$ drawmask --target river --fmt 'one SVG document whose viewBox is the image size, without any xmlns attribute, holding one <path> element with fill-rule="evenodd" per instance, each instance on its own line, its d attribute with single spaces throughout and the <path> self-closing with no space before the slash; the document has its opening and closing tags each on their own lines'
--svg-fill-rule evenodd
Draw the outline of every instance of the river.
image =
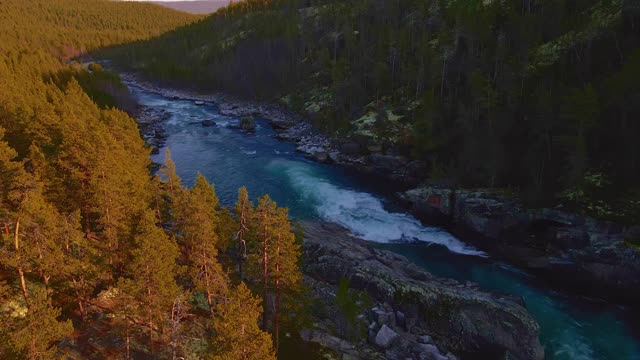
<svg viewBox="0 0 640 360">
<path fill-rule="evenodd" d="M 339 223 L 361 238 L 375 242 L 380 246 L 403 255 L 436 275 L 475 282 L 485 289 L 515 294 L 523 297 L 529 310 L 541 326 L 541 341 L 545 347 L 547 359 L 609 359 L 640 360 L 640 336 L 637 323 L 632 329 L 633 318 L 638 318 L 629 310 L 617 305 L 598 303 L 550 290 L 528 274 L 496 261 L 441 229 L 424 226 L 412 216 L 394 207 L 384 185 L 350 172 L 343 168 L 310 162 L 296 152 L 293 144 L 281 142 L 273 138 L 274 132 L 265 119 L 257 119 L 258 128 L 253 135 L 232 128 L 240 119 L 221 115 L 214 104 L 196 105 L 193 101 L 168 98 L 130 85 L 133 96 L 144 106 L 163 109 L 171 114 L 166 124 L 168 146 L 185 185 L 192 185 L 198 171 L 214 184 L 222 205 L 231 206 L 235 203 L 238 188 L 245 185 L 254 200 L 262 194 L 269 194 L 279 205 L 288 207 L 293 219 L 318 219 Z M 202 127 L 201 121 L 212 119 L 218 124 L 214 127 Z M 164 155 L 162 150 L 153 160 L 162 164 Z"/>
</svg>

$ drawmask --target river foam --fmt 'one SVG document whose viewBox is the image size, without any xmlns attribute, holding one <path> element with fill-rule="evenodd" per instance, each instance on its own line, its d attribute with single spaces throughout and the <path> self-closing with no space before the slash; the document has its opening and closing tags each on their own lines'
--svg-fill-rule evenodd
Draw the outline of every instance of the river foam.
<svg viewBox="0 0 640 360">
<path fill-rule="evenodd" d="M 366 240 L 384 243 L 400 241 L 408 242 L 413 241 L 421 241 L 444 246 L 453 252 L 466 255 L 487 256 L 484 252 L 479 251 L 459 240 L 447 232 L 436 228 L 423 226 L 419 221 L 409 214 L 386 211 L 382 199 L 366 192 L 352 190 L 332 183 L 313 170 L 314 168 L 303 163 L 284 160 L 275 160 L 269 165 L 285 173 L 293 189 L 298 192 L 300 198 L 309 203 L 321 219 L 331 222 L 338 223 L 351 231 L 353 235 Z"/>
</svg>

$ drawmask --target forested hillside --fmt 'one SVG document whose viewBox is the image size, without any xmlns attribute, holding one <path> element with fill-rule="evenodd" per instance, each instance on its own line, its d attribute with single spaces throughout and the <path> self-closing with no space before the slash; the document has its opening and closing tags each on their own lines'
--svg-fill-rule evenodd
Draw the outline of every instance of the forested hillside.
<svg viewBox="0 0 640 360">
<path fill-rule="evenodd" d="M 533 206 L 562 204 L 601 218 L 638 223 L 640 211 L 640 132 L 638 96 L 640 75 L 639 17 L 630 0 L 399 0 L 395 1 L 373 0 L 250 0 L 236 3 L 196 23 L 153 40 L 140 42 L 102 54 L 132 69 L 141 70 L 154 79 L 234 92 L 245 96 L 281 100 L 298 112 L 305 113 L 317 126 L 332 135 L 378 148 L 389 154 L 402 154 L 427 161 L 430 178 L 465 187 L 503 187 L 522 194 Z"/>
<path fill-rule="evenodd" d="M 263 313 L 261 296 L 276 297 L 292 315 L 291 297 L 298 293 L 301 280 L 297 260 L 300 251 L 285 212 L 266 196 L 255 206 L 249 202 L 246 192 L 241 190 L 236 214 L 220 208 L 213 186 L 200 176 L 192 189 L 183 189 L 169 156 L 160 178 L 150 176 L 149 150 L 141 139 L 135 120 L 113 106 L 124 89 L 117 75 L 110 74 L 97 65 L 86 67 L 70 59 L 101 47 L 150 38 L 199 18 L 154 5 L 94 0 L 0 0 L 0 233 L 0 359 L 95 358 L 157 358 L 274 359 L 275 347 L 270 334 L 260 329 L 259 318 L 277 335 L 279 324 L 287 324 L 278 306 Z M 237 262 L 245 272 L 239 275 Z"/>
</svg>

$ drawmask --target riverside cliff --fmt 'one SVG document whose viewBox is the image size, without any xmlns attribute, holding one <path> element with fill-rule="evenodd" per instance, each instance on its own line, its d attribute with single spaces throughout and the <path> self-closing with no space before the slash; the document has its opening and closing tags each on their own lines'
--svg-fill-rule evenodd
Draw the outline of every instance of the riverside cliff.
<svg viewBox="0 0 640 360">
<path fill-rule="evenodd" d="M 638 236 L 638 226 L 623 226 L 560 210 L 546 209 L 527 209 L 517 197 L 507 196 L 495 190 L 457 190 L 427 186 L 418 188 L 399 194 L 399 198 L 426 222 L 447 227 L 463 238 L 491 254 L 534 272 L 563 287 L 598 298 L 633 303 L 640 298 L 640 249 L 632 243 Z"/>
<path fill-rule="evenodd" d="M 366 291 L 376 305 L 364 311 L 357 319 L 366 326 L 367 334 L 359 340 L 348 342 L 340 339 L 339 331 L 331 333 L 326 330 L 331 327 L 320 321 L 315 329 L 310 329 L 302 335 L 311 341 L 315 341 L 354 358 L 369 359 L 372 349 L 385 354 L 379 358 L 392 359 L 448 359 L 456 358 L 453 354 L 465 358 L 473 353 L 473 358 L 494 359 L 544 359 L 544 351 L 538 339 L 539 327 L 535 320 L 531 317 L 520 299 L 511 295 L 492 293 L 481 290 L 473 283 L 461 284 L 454 280 L 438 278 L 422 270 L 402 256 L 375 248 L 369 243 L 349 235 L 348 231 L 335 224 L 316 222 L 303 222 L 305 237 L 303 248 L 305 263 L 303 270 L 315 289 L 322 288 L 322 284 L 337 285 L 343 277 L 347 279 L 353 290 Z M 337 312 L 326 308 L 335 302 L 332 295 L 319 296 L 327 305 L 315 314 L 335 321 Z"/>
</svg>

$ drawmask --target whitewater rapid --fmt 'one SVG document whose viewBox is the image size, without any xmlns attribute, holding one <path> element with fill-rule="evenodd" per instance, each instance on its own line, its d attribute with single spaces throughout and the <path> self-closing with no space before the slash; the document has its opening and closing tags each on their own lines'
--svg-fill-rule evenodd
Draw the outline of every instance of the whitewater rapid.
<svg viewBox="0 0 640 360">
<path fill-rule="evenodd" d="M 300 198 L 313 208 L 319 217 L 326 221 L 337 223 L 351 231 L 354 236 L 370 241 L 384 243 L 420 241 L 444 246 L 451 251 L 460 254 L 478 256 L 486 256 L 486 254 L 459 240 L 447 232 L 440 229 L 424 226 L 414 217 L 405 213 L 398 213 L 387 211 L 381 199 L 369 193 L 345 188 L 332 183 L 304 162 L 280 159 L 272 160 L 268 166 L 275 171 L 284 172 L 291 186 L 298 194 Z"/>
</svg>

